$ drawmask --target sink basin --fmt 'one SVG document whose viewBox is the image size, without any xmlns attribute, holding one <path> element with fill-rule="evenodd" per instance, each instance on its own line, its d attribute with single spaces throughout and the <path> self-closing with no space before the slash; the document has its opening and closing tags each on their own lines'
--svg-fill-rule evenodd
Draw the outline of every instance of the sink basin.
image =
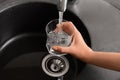
<svg viewBox="0 0 120 80">
<path fill-rule="evenodd" d="M 56 78 L 51 77 L 45 74 L 42 69 L 41 66 L 41 62 L 44 56 L 45 56 L 50 53 L 48 53 L 45 45 L 46 43 L 46 38 L 45 27 L 48 22 L 53 19 L 57 19 L 58 17 L 58 11 L 56 5 L 47 3 L 34 2 L 30 2 L 30 3 L 19 4 L 11 7 L 9 7 L 4 10 L 0 13 L 0 75 L 1 73 L 0 78 L 2 80 L 48 80 L 48 79 L 52 80 L 56 80 Z M 85 66 L 85 63 L 69 55 L 64 56 L 67 58 L 70 64 L 70 68 L 68 72 L 64 75 L 64 79 L 67 80 L 75 80 L 76 76 L 80 73 Z M 64 15 L 64 19 L 69 20 L 67 21 L 72 21 L 76 26 L 83 36 L 86 42 L 89 46 L 91 46 L 91 42 L 90 39 L 89 34 L 85 26 L 81 20 L 74 14 L 71 11 L 67 10 Z"/>
</svg>

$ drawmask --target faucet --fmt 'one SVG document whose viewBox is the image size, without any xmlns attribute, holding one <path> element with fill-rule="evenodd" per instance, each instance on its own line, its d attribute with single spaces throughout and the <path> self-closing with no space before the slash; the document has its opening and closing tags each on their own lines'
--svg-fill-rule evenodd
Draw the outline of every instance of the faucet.
<svg viewBox="0 0 120 80">
<path fill-rule="evenodd" d="M 65 12 L 65 11 L 67 7 L 67 0 L 58 0 L 58 10 L 61 12 Z"/>
</svg>

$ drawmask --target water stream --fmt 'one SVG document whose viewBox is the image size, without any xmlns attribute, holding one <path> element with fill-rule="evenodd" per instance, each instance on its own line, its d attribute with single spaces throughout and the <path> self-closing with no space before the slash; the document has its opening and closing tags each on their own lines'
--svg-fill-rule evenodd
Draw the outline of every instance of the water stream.
<svg viewBox="0 0 120 80">
<path fill-rule="evenodd" d="M 59 11 L 59 25 L 63 20 L 63 16 L 64 12 Z"/>
<path fill-rule="evenodd" d="M 60 25 L 63 20 L 63 16 L 64 12 L 59 11 L 59 23 Z M 59 76 L 61 77 L 58 77 L 58 80 L 63 80 L 63 76 Z M 62 28 L 60 28 L 59 33 L 60 33 L 64 32 L 62 30 Z"/>
</svg>

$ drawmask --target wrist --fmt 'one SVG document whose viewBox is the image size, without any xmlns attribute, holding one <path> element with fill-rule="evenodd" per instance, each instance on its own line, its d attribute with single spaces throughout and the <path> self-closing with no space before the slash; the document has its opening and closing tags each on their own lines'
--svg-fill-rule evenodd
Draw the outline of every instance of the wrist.
<svg viewBox="0 0 120 80">
<path fill-rule="evenodd" d="M 83 60 L 85 60 L 83 61 L 89 64 L 91 61 L 93 57 L 94 53 L 94 51 L 93 50 L 89 48 L 84 54 L 86 54 Z"/>
</svg>

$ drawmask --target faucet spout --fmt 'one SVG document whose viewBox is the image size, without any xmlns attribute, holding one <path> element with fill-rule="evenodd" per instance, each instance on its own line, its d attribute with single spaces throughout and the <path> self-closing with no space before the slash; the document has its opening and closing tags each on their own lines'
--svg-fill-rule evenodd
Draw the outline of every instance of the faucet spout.
<svg viewBox="0 0 120 80">
<path fill-rule="evenodd" d="M 67 0 L 58 0 L 58 10 L 61 12 L 65 12 L 65 11 L 67 7 Z"/>
</svg>

